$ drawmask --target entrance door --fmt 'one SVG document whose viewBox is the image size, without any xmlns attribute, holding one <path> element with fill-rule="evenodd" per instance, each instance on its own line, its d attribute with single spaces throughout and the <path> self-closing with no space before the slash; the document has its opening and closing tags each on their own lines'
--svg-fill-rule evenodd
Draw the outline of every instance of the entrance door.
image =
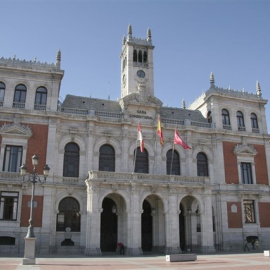
<svg viewBox="0 0 270 270">
<path fill-rule="evenodd" d="M 152 249 L 152 223 L 151 206 L 149 202 L 145 200 L 144 199 L 143 206 L 143 211 L 141 221 L 141 231 L 142 235 L 141 240 L 142 238 L 142 242 L 141 246 L 143 251 L 151 251 Z"/>
<path fill-rule="evenodd" d="M 100 247 L 102 252 L 109 252 L 116 251 L 117 245 L 117 216 L 115 212 L 114 214 L 112 210 L 115 205 L 115 204 L 113 200 L 108 198 L 104 198 L 102 205 L 103 211 L 101 214 L 101 238 L 100 243 L 101 247 Z"/>
<path fill-rule="evenodd" d="M 184 214 L 184 210 L 182 204 L 180 204 L 180 211 L 181 209 L 179 216 L 179 229 L 180 243 L 180 247 L 183 252 L 185 249 L 185 225 Z"/>
</svg>

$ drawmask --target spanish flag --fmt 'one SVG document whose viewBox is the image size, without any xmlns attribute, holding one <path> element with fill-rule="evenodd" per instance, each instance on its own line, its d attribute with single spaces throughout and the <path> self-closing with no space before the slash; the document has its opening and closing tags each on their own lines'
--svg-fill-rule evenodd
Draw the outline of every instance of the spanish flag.
<svg viewBox="0 0 270 270">
<path fill-rule="evenodd" d="M 159 115 L 158 120 L 157 133 L 160 138 L 160 142 L 163 147 L 164 142 L 163 135 L 161 127 L 161 122 L 160 117 Z"/>
</svg>

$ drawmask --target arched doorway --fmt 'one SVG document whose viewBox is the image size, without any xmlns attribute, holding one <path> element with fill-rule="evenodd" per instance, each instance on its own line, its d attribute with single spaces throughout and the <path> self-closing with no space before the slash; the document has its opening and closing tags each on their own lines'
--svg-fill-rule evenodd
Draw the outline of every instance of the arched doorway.
<svg viewBox="0 0 270 270">
<path fill-rule="evenodd" d="M 195 197 L 188 195 L 183 198 L 180 203 L 179 226 L 180 243 L 180 247 L 183 252 L 187 251 L 188 252 L 193 251 L 197 252 L 200 248 L 201 244 L 201 221 L 200 206 L 198 201 Z"/>
<path fill-rule="evenodd" d="M 101 214 L 101 230 L 100 247 L 102 252 L 109 252 L 116 251 L 117 245 L 117 223 L 116 206 L 115 202 L 112 199 L 108 198 L 104 198 L 102 205 L 103 210 Z"/>
<path fill-rule="evenodd" d="M 148 201 L 144 200 L 143 205 L 143 210 L 141 222 L 141 235 L 142 233 L 141 242 L 142 242 L 141 245 L 143 251 L 152 251 L 152 217 L 151 212 L 152 212 L 150 203 Z"/>
<path fill-rule="evenodd" d="M 165 223 L 164 206 L 161 198 L 156 195 L 152 194 L 152 195 L 147 196 L 143 202 L 142 208 L 143 212 L 141 216 L 141 247 L 143 252 L 151 252 L 157 254 L 164 253 L 165 249 Z"/>
<path fill-rule="evenodd" d="M 184 209 L 182 204 L 180 204 L 180 208 L 179 221 L 179 229 L 180 243 L 180 247 L 183 252 L 186 248 L 185 239 L 185 226 L 184 213 Z"/>
</svg>

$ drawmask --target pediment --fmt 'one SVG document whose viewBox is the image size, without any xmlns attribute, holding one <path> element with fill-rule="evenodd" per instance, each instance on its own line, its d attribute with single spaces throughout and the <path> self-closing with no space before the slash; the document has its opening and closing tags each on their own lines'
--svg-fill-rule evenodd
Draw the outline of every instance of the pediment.
<svg viewBox="0 0 270 270">
<path fill-rule="evenodd" d="M 20 138 L 24 137 L 28 138 L 32 136 L 32 131 L 29 126 L 23 125 L 19 123 L 8 123 L 10 124 L 4 123 L 6 124 L 3 124 L 0 130 L 0 135 L 2 135 L 2 137 L 20 137 Z"/>
<path fill-rule="evenodd" d="M 122 110 L 126 110 L 130 104 L 131 105 L 146 106 L 146 107 L 161 108 L 161 107 L 163 103 L 157 98 L 153 96 L 144 94 L 142 93 L 133 93 L 126 96 L 119 100 L 119 103 L 122 109 Z"/>
<path fill-rule="evenodd" d="M 255 149 L 253 145 L 243 144 L 237 144 L 234 149 L 234 154 L 236 154 L 238 156 L 254 156 L 258 154 L 257 150 Z"/>
</svg>

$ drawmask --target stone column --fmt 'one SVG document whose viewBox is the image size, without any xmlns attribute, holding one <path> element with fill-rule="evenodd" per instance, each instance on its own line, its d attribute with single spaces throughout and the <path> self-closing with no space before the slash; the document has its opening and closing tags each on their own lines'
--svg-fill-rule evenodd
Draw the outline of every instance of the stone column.
<svg viewBox="0 0 270 270">
<path fill-rule="evenodd" d="M 56 253 L 57 249 L 56 238 L 56 221 L 57 211 L 58 205 L 55 204 L 56 193 L 54 188 L 50 187 L 47 187 L 45 183 L 44 190 L 44 199 L 43 205 L 47 207 L 43 207 L 42 227 L 42 231 L 41 238 L 42 246 L 45 247 L 44 243 L 47 243 L 46 247 L 47 246 L 49 246 L 49 253 Z"/>
<path fill-rule="evenodd" d="M 134 256 L 138 256 L 143 254 L 141 247 L 141 218 L 142 210 L 141 212 L 142 207 L 139 202 L 139 192 L 137 187 L 135 183 L 131 183 L 131 194 L 130 199 L 131 203 L 130 204 L 130 208 L 128 212 L 128 236 L 127 251 L 127 255 Z"/>
<path fill-rule="evenodd" d="M 87 215 L 86 236 L 86 240 L 85 255 L 88 256 L 100 256 L 101 254 L 100 243 L 100 229 L 101 209 L 99 209 L 98 200 L 99 199 L 98 188 L 94 186 L 94 185 L 89 178 L 86 182 L 87 186 Z"/>
<path fill-rule="evenodd" d="M 119 162 L 119 167 L 116 168 L 116 171 L 123 172 L 129 172 L 130 170 L 128 166 L 129 160 L 129 153 L 128 148 L 129 144 L 128 139 L 128 127 L 126 126 L 125 125 L 122 129 L 122 139 L 121 144 L 122 148 L 121 153 L 121 162 Z M 133 172 L 133 167 L 131 171 Z"/>
<path fill-rule="evenodd" d="M 205 204 L 204 211 L 201 215 L 201 237 L 202 235 L 201 242 L 201 252 L 204 253 L 210 253 L 215 252 L 214 242 L 213 231 L 212 211 L 211 193 L 210 189 L 209 191 L 206 190 L 204 196 L 204 202 Z"/>
<path fill-rule="evenodd" d="M 176 194 L 172 191 L 170 191 L 168 198 L 168 209 L 166 213 L 165 211 L 165 220 L 166 240 L 165 253 L 168 254 L 177 254 L 181 252 L 180 248 L 179 227 L 179 213 L 177 203 L 177 198 Z"/>
</svg>

